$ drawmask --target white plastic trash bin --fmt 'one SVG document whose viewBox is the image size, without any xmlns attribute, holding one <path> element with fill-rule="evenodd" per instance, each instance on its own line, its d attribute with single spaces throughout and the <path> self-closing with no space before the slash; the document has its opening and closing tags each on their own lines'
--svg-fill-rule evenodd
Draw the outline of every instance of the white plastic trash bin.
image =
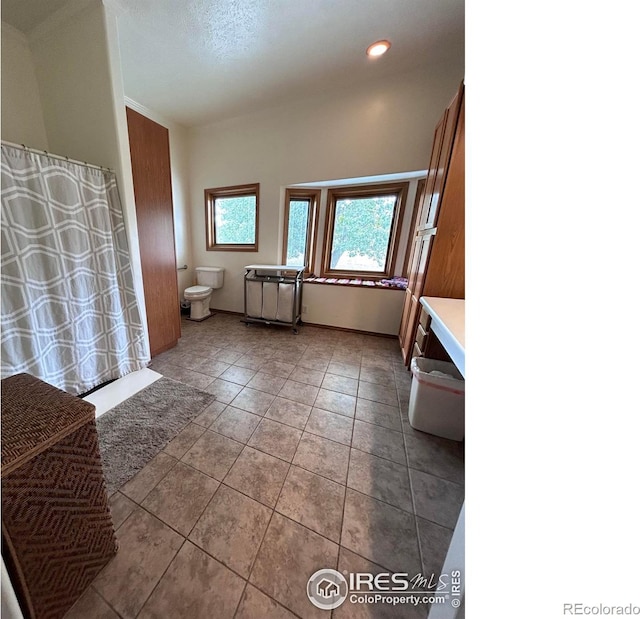
<svg viewBox="0 0 640 619">
<path fill-rule="evenodd" d="M 415 429 L 453 440 L 460 441 L 464 440 L 464 403 L 465 383 L 463 378 L 453 363 L 418 357 L 414 357 L 411 362 L 412 380 L 408 413 L 410 425 Z M 448 375 L 443 377 L 440 373 Z"/>
</svg>

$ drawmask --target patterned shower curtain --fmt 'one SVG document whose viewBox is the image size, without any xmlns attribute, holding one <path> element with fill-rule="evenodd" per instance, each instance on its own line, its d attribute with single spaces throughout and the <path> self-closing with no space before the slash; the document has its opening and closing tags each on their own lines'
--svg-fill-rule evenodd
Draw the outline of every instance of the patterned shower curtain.
<svg viewBox="0 0 640 619">
<path fill-rule="evenodd" d="M 115 174 L 2 144 L 1 168 L 2 193 L 1 292 L 1 373 L 3 378 L 23 371 L 72 394 L 81 394 L 107 381 L 147 366 L 150 356 L 134 288 L 126 233 Z"/>
</svg>

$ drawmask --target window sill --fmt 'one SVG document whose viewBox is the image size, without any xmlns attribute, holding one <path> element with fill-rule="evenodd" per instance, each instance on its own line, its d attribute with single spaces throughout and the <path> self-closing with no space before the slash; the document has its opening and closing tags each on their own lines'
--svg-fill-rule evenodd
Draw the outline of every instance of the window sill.
<svg viewBox="0 0 640 619">
<path fill-rule="evenodd" d="M 311 276 L 304 279 L 304 283 L 338 286 L 343 286 L 380 289 L 399 290 L 405 290 L 407 286 L 407 280 L 403 278 L 396 278 L 377 281 L 355 278 L 351 279 L 347 278 L 343 278 L 319 277 Z"/>
</svg>

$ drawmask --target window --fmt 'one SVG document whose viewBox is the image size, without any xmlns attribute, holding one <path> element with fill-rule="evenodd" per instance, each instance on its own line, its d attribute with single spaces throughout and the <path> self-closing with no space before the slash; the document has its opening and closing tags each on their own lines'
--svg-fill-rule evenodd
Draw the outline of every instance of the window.
<svg viewBox="0 0 640 619">
<path fill-rule="evenodd" d="M 328 189 L 327 212 L 322 269 L 323 276 L 359 276 L 371 279 L 383 279 L 394 275 L 397 250 L 397 242 L 400 235 L 402 217 L 408 186 L 407 182 L 392 184 Z"/>
<path fill-rule="evenodd" d="M 290 188 L 286 190 L 285 201 L 284 235 L 283 246 L 283 260 L 285 265 L 296 266 L 304 265 L 306 274 L 313 270 L 315 241 L 317 225 L 318 207 L 320 196 L 320 190 L 307 190 Z"/>
<path fill-rule="evenodd" d="M 205 189 L 206 235 L 207 233 L 206 248 L 210 251 L 218 250 L 237 251 L 258 251 L 259 183 L 239 186 Z"/>
<path fill-rule="evenodd" d="M 409 228 L 409 247 L 406 251 L 402 273 L 403 277 L 408 277 L 409 263 L 412 251 L 417 216 L 425 197 L 426 179 L 423 178 L 418 180 L 411 222 Z"/>
</svg>

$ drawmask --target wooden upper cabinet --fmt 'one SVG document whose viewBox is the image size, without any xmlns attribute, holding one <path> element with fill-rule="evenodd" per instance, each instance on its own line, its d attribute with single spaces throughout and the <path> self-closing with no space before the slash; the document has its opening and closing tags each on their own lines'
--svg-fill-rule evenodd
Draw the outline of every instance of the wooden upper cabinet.
<svg viewBox="0 0 640 619">
<path fill-rule="evenodd" d="M 465 126 L 464 99 L 462 99 L 460 112 L 442 200 L 442 206 L 438 216 L 437 231 L 434 242 L 425 284 L 425 295 L 460 299 L 465 298 Z"/>
<path fill-rule="evenodd" d="M 407 276 L 408 286 L 405 298 L 399 337 L 405 363 L 409 363 L 413 355 L 420 307 L 419 300 L 421 296 L 434 296 L 456 298 L 465 298 L 464 218 L 465 200 L 464 188 L 465 172 L 464 127 L 464 85 L 462 84 L 436 126 L 424 193 L 420 200 L 416 224 L 410 240 L 411 245 Z"/>
</svg>

